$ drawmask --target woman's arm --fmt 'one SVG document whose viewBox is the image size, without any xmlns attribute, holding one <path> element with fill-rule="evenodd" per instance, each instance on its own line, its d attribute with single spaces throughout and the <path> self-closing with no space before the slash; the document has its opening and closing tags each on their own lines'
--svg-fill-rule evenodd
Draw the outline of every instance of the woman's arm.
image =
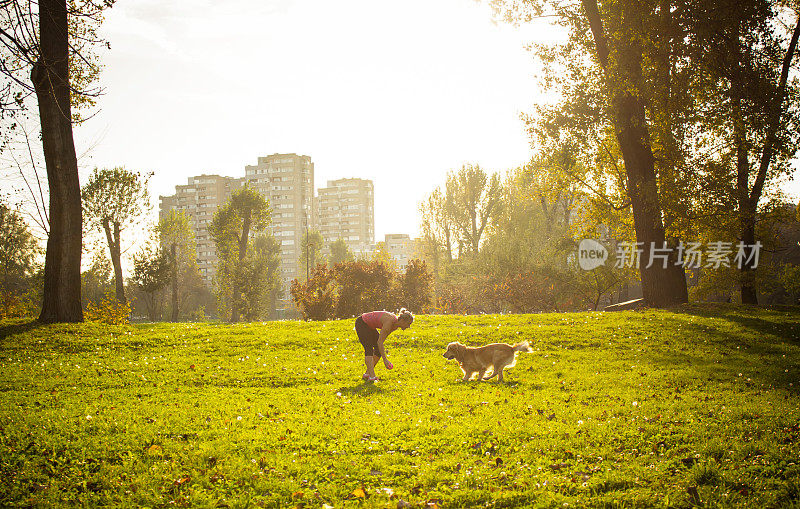
<svg viewBox="0 0 800 509">
<path fill-rule="evenodd" d="M 382 326 L 377 343 L 380 355 L 384 362 L 384 364 L 388 369 L 392 369 L 393 365 L 387 358 L 384 343 L 385 340 L 394 329 L 394 322 L 389 316 L 384 316 L 382 320 Z"/>
</svg>

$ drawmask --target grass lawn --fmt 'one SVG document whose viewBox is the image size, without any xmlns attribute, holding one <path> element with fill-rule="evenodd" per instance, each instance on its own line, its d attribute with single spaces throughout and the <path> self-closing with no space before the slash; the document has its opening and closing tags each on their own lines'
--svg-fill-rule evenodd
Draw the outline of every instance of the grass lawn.
<svg viewBox="0 0 800 509">
<path fill-rule="evenodd" d="M 800 507 L 800 309 L 688 306 L 677 311 L 475 316 L 419 316 L 410 330 L 394 332 L 387 343 L 395 370 L 378 369 L 382 382 L 362 383 L 363 357 L 351 321 L 248 324 L 41 325 L 0 322 L 0 506 L 256 507 L 441 507 L 706 506 Z M 469 345 L 528 340 L 535 352 L 519 355 L 505 382 L 460 382 L 461 370 L 441 356 L 447 343 L 456 340 Z"/>
</svg>

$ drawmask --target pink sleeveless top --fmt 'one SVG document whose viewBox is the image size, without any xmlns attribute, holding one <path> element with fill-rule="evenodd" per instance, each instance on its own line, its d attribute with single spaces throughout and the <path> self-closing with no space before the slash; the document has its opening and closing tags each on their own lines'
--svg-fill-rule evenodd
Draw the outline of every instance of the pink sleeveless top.
<svg viewBox="0 0 800 509">
<path fill-rule="evenodd" d="M 397 321 L 398 319 L 394 314 L 386 311 L 373 311 L 361 315 L 362 320 L 369 326 L 379 331 L 382 327 L 381 319 L 386 315 L 391 316 L 394 321 Z"/>
</svg>

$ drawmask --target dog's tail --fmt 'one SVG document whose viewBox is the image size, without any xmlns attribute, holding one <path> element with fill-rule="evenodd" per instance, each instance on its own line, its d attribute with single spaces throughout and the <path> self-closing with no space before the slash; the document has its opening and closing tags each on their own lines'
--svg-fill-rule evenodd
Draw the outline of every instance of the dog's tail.
<svg viewBox="0 0 800 509">
<path fill-rule="evenodd" d="M 516 352 L 524 352 L 529 353 L 533 352 L 533 351 L 530 346 L 528 341 L 523 341 L 525 342 L 518 343 L 513 346 L 513 350 Z"/>
</svg>

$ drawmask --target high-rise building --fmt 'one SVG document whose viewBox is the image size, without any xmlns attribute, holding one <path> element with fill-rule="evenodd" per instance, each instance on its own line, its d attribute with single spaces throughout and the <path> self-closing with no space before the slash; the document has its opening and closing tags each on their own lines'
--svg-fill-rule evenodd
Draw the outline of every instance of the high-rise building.
<svg viewBox="0 0 800 509">
<path fill-rule="evenodd" d="M 208 228 L 217 209 L 227 201 L 233 192 L 244 185 L 245 179 L 219 176 L 220 175 L 201 175 L 189 178 L 187 185 L 176 185 L 176 194 L 169 196 L 159 196 L 159 218 L 163 218 L 165 214 L 171 210 L 184 211 L 188 217 L 190 226 L 195 234 L 198 267 L 206 285 L 211 286 L 216 271 L 217 259 L 215 244 L 209 233 Z"/>
<path fill-rule="evenodd" d="M 397 264 L 398 268 L 404 269 L 414 254 L 414 243 L 408 234 L 385 234 L 385 244 L 388 252 Z"/>
<path fill-rule="evenodd" d="M 289 291 L 291 280 L 298 277 L 300 252 L 303 237 L 307 226 L 312 230 L 316 224 L 314 198 L 314 164 L 309 156 L 292 154 L 274 154 L 258 158 L 256 165 L 248 165 L 245 169 L 245 178 L 249 186 L 259 191 L 268 199 L 272 209 L 272 233 L 280 245 L 281 251 L 280 275 L 283 284 L 284 296 L 282 304 L 287 305 L 290 299 Z"/>
<path fill-rule="evenodd" d="M 369 180 L 356 178 L 345 178 L 327 182 L 327 187 L 318 189 L 318 214 L 318 228 L 327 245 L 341 238 L 345 241 L 351 251 L 357 254 L 370 252 L 374 241 L 374 193 L 373 182 Z"/>
</svg>

